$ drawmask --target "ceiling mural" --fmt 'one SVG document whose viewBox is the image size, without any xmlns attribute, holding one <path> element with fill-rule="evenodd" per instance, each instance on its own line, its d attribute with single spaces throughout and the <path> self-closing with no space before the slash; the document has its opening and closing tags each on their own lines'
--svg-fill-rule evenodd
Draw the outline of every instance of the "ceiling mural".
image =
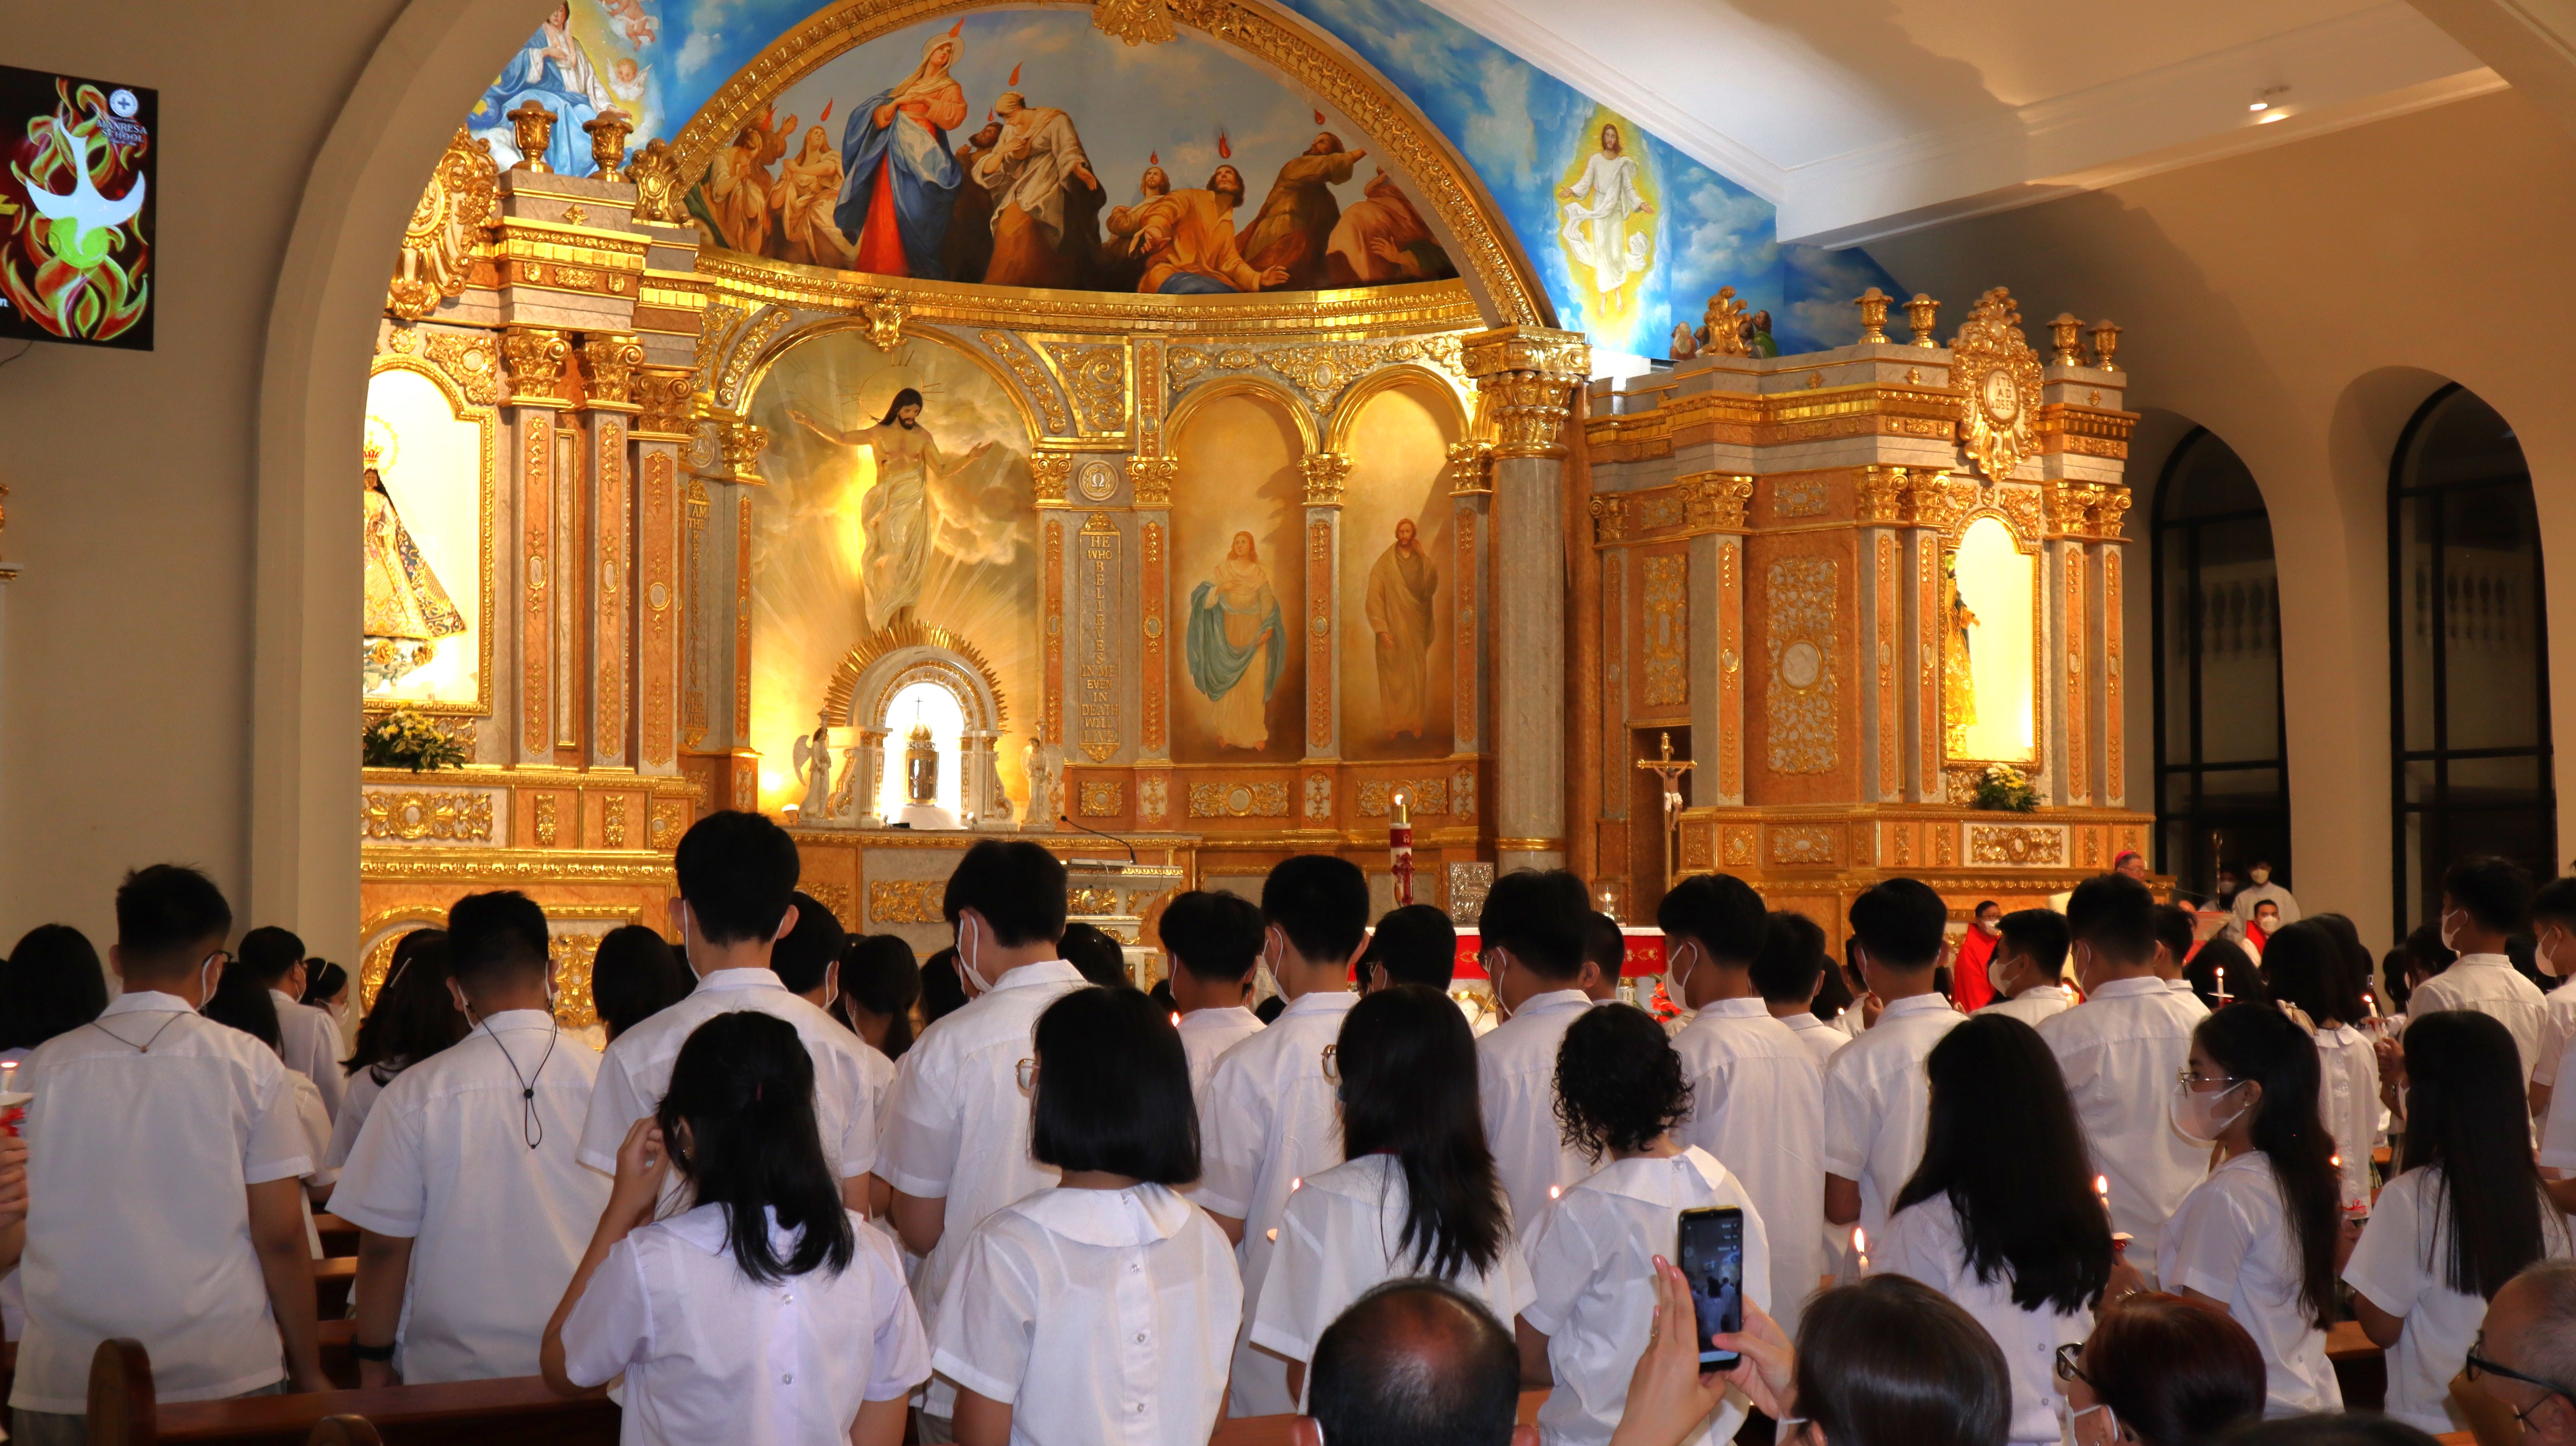
<svg viewBox="0 0 2576 1446">
<path fill-rule="evenodd" d="M 1087 8 L 995 6 L 895 30 L 842 53 L 797 80 L 716 153 L 687 207 L 713 245 L 797 263 L 918 278 L 1076 290 L 1189 294 L 1341 288 L 1444 278 L 1457 272 L 1403 176 L 1381 169 L 1372 140 L 1347 117 L 1234 49 L 1184 25 L 1171 43 L 1131 47 L 1093 28 Z M 1607 108 L 1416 0 L 1279 0 L 1284 7 L 1349 47 L 1422 111 L 1479 176 L 1566 325 L 1609 352 L 1671 356 L 1719 288 L 1732 286 L 1747 308 L 1753 350 L 1799 351 L 1846 343 L 1859 334 L 1851 298 L 1868 287 L 1897 288 L 1865 253 L 1779 245 L 1774 207 Z M 505 167 L 519 159 L 505 114 L 531 98 L 558 113 L 547 163 L 575 175 L 590 170 L 582 123 L 614 107 L 635 119 L 634 144 L 675 136 L 733 75 L 815 10 L 811 0 L 576 0 L 555 10 L 497 76 L 468 121 Z"/>
</svg>

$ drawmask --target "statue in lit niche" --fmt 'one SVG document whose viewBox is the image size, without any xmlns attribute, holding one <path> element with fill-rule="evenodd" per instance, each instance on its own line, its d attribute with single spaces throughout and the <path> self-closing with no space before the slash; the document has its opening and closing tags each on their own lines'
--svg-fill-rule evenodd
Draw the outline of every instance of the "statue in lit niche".
<svg viewBox="0 0 2576 1446">
<path fill-rule="evenodd" d="M 1965 731 L 1977 722 L 1975 687 L 1972 670 L 1972 631 L 1980 621 L 1959 595 L 1956 551 L 1944 552 L 1942 589 L 1947 632 L 1943 661 L 1943 715 L 1945 727 L 1945 751 L 1955 756 L 1965 753 Z"/>
<path fill-rule="evenodd" d="M 363 676 L 370 691 L 390 685 L 434 659 L 439 640 L 467 632 L 467 625 L 405 527 L 375 463 L 379 450 L 371 441 L 368 464 L 363 475 Z"/>
</svg>

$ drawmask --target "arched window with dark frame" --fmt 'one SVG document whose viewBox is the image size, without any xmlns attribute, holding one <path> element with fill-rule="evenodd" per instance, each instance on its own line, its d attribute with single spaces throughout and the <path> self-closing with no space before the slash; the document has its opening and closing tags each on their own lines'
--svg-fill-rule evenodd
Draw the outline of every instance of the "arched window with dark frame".
<svg viewBox="0 0 2576 1446">
<path fill-rule="evenodd" d="M 2289 805 L 2281 702 L 2278 588 L 2272 535 L 2262 493 L 2241 459 L 2215 434 L 2202 427 L 2188 434 L 2167 461 L 2157 493 L 2154 527 L 2154 616 L 2157 866 L 2194 894 L 2215 894 L 2221 869 L 2232 869 L 2240 881 L 2253 863 L 2269 862 L 2275 882 L 2293 888 Z"/>
<path fill-rule="evenodd" d="M 2529 470 L 2515 434 L 2502 416 L 2467 389 L 2452 384 L 2435 393 L 2409 421 L 2393 457 L 2389 498 L 2389 535 L 2395 919 L 2400 933 L 2438 917 L 2441 876 L 2456 859 L 2492 854 L 2516 859 L 2543 879 L 2554 875 L 2556 847 L 2546 648 L 2544 576 Z"/>
</svg>

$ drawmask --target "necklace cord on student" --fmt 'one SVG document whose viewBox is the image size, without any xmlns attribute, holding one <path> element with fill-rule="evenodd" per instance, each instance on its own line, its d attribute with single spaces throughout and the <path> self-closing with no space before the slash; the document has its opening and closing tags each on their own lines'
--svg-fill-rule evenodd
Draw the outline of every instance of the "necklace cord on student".
<svg viewBox="0 0 2576 1446">
<path fill-rule="evenodd" d="M 522 1087 L 523 1111 L 523 1140 L 532 1151 L 540 1147 L 544 1136 L 542 1120 L 534 1101 L 536 1082 L 542 1078 L 543 1069 L 550 1060 L 561 1034 L 560 1022 L 548 1014 L 551 1028 L 549 1042 L 533 1075 L 521 1072 L 511 1052 L 491 1027 L 488 1017 L 479 1022 L 484 1031 L 503 1055 Z"/>
<path fill-rule="evenodd" d="M 175 1012 L 145 1041 L 139 1045 L 110 1029 L 98 1020 L 86 1021 L 87 1025 L 141 1054 L 148 1054 L 151 1047 L 183 1014 Z"/>
</svg>

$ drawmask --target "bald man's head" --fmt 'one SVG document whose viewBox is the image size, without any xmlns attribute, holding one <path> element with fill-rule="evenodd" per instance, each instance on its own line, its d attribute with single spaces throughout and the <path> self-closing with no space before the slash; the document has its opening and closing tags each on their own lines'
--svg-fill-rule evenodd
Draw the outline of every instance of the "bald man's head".
<svg viewBox="0 0 2576 1446">
<path fill-rule="evenodd" d="M 2489 1373 L 2481 1374 L 2476 1384 L 2521 1414 L 2528 1438 L 2554 1446 L 2576 1443 L 2576 1403 L 2566 1392 L 2576 1388 L 2576 1261 L 2553 1259 L 2533 1264 L 2508 1282 L 2491 1300 L 2482 1325 L 2482 1354 L 2488 1362 L 2533 1380 L 2518 1380 Z"/>
<path fill-rule="evenodd" d="M 1448 1284 L 1424 1278 L 1384 1284 L 1355 1301 L 1318 1339 L 1310 1367 L 1308 1409 L 1327 1446 L 1504 1446 L 1515 1441 L 1520 1368 L 1514 1338 L 1483 1305 Z"/>
</svg>

